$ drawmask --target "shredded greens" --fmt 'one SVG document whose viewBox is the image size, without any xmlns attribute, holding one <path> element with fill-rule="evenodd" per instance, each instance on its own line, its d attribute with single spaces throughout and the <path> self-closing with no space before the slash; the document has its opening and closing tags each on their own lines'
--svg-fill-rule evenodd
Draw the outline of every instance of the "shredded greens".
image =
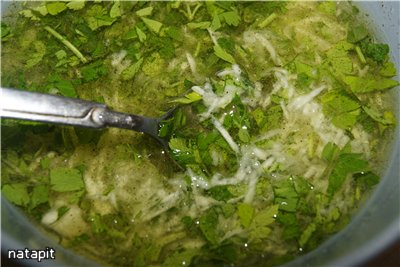
<svg viewBox="0 0 400 267">
<path fill-rule="evenodd" d="M 360 204 L 379 181 L 383 166 L 382 159 L 396 123 L 389 92 L 399 85 L 388 45 L 379 43 L 356 16 L 357 9 L 347 2 L 289 2 L 171 1 L 167 2 L 141 1 L 28 1 L 20 6 L 15 23 L 4 20 L 1 24 L 2 58 L 2 86 L 91 100 L 104 103 L 115 110 L 158 117 L 173 106 L 179 106 L 173 117 L 160 123 L 159 136 L 169 138 L 169 151 L 162 150 L 154 140 L 139 133 L 113 129 L 100 131 L 2 119 L 2 195 L 11 202 L 24 209 L 31 218 L 58 235 L 63 245 L 105 264 L 119 266 L 275 266 L 314 249 L 324 240 L 344 227 Z M 169 156 L 183 168 L 178 168 Z"/>
</svg>

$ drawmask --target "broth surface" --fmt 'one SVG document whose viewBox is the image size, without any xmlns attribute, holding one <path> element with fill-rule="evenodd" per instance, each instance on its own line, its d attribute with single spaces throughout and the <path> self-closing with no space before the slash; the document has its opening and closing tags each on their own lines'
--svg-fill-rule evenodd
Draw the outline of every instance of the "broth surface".
<svg viewBox="0 0 400 267">
<path fill-rule="evenodd" d="M 14 21 L 2 21 L 2 86 L 103 102 L 113 110 L 158 117 L 174 105 L 188 105 L 171 119 L 162 123 L 159 136 L 170 136 L 169 151 L 164 151 L 156 141 L 142 134 L 118 129 L 94 130 L 2 119 L 2 194 L 11 202 L 25 210 L 28 216 L 59 237 L 61 244 L 106 265 L 119 266 L 277 266 L 316 248 L 320 243 L 343 228 L 377 183 L 383 166 L 382 157 L 390 140 L 396 120 L 389 104 L 388 90 L 398 85 L 394 64 L 389 59 L 389 46 L 377 42 L 357 17 L 358 10 L 346 2 L 180 2 L 73 1 L 69 2 L 26 2 Z M 167 153 L 185 169 L 178 169 Z"/>
</svg>

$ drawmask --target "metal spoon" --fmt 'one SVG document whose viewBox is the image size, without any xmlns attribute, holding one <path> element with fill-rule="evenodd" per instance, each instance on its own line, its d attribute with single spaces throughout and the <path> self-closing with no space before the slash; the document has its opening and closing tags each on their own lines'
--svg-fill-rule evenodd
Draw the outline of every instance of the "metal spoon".
<svg viewBox="0 0 400 267">
<path fill-rule="evenodd" d="M 174 109 L 172 109 L 162 116 L 157 118 L 153 118 L 113 111 L 103 104 L 84 100 L 26 91 L 6 88 L 1 88 L 1 97 L 0 116 L 6 118 L 10 118 L 58 124 L 77 126 L 100 129 L 108 127 L 122 128 L 144 133 L 149 135 L 154 138 L 162 144 L 164 148 L 168 148 L 168 142 L 167 138 L 163 138 L 158 135 L 160 122 L 171 117 L 174 113 Z"/>
</svg>

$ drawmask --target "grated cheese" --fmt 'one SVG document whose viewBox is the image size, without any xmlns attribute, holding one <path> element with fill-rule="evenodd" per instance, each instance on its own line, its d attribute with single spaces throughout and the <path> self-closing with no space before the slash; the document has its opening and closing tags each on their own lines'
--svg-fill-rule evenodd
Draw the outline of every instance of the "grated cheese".
<svg viewBox="0 0 400 267">
<path fill-rule="evenodd" d="M 196 63 L 194 59 L 190 53 L 186 52 L 186 55 L 185 53 L 190 69 L 193 74 L 197 74 L 197 70 Z"/>
<path fill-rule="evenodd" d="M 222 94 L 222 96 L 217 95 L 213 90 L 211 85 L 208 81 L 203 88 L 196 86 L 192 86 L 192 90 L 202 96 L 202 100 L 205 106 L 208 108 L 206 112 L 199 114 L 202 120 L 208 119 L 214 113 L 219 111 L 219 109 L 224 108 L 232 101 L 236 94 L 241 95 L 243 90 L 237 86 L 231 85 L 226 85 Z"/>
<path fill-rule="evenodd" d="M 119 75 L 126 69 L 130 66 L 131 62 L 131 60 L 125 58 L 127 54 L 127 52 L 126 50 L 122 50 L 118 52 L 111 55 L 111 64 L 115 69 L 116 74 Z"/>
<path fill-rule="evenodd" d="M 214 126 L 221 134 L 227 142 L 234 152 L 235 151 L 236 153 L 240 153 L 240 149 L 238 145 L 235 142 L 229 133 L 222 125 L 219 121 L 212 116 L 211 115 L 211 119 Z"/>
<path fill-rule="evenodd" d="M 208 108 L 202 115 L 202 119 L 210 118 L 213 126 L 221 135 L 236 154 L 237 158 L 238 168 L 231 177 L 225 177 L 219 173 L 212 174 L 211 180 L 194 173 L 189 167 L 185 173 L 190 177 L 197 209 L 204 209 L 213 203 L 209 198 L 202 195 L 202 190 L 217 186 L 247 184 L 246 192 L 241 196 L 231 201 L 235 202 L 240 201 L 251 204 L 254 200 L 257 183 L 265 172 L 271 173 L 277 168 L 313 180 L 322 176 L 326 168 L 326 163 L 315 157 L 310 158 L 308 143 L 304 141 L 304 135 L 311 135 L 319 138 L 314 141 L 314 155 L 320 155 L 326 143 L 331 142 L 343 148 L 350 139 L 343 130 L 336 127 L 324 116 L 321 105 L 316 102 L 315 98 L 324 90 L 328 89 L 327 84 L 321 84 L 317 87 L 312 86 L 310 94 L 299 94 L 295 87 L 297 75 L 291 74 L 285 68 L 274 67 L 270 69 L 276 79 L 271 90 L 266 96 L 260 98 L 262 85 L 258 85 L 258 93 L 256 88 L 251 88 L 255 91 L 244 97 L 246 103 L 257 103 L 265 108 L 271 103 L 271 96 L 281 91 L 287 100 L 279 102 L 284 116 L 284 128 L 274 129 L 255 137 L 249 144 L 239 147 L 230 134 L 222 125 L 224 114 L 219 120 L 213 115 L 231 102 L 235 94 L 242 95 L 245 90 L 233 85 L 226 85 L 221 96 L 215 94 L 210 83 L 206 82 L 204 86 L 193 86 L 192 90 L 203 96 L 203 104 Z M 220 78 L 229 75 L 241 81 L 241 70 L 236 64 L 230 68 L 217 73 Z M 220 163 L 221 157 L 216 151 L 210 151 L 212 162 L 216 166 Z M 270 146 L 264 147 L 257 145 L 258 142 L 267 140 L 274 137 L 274 141 Z M 315 187 L 322 188 L 327 187 L 327 181 L 323 180 Z M 360 143 L 351 144 L 364 152 L 364 145 Z M 274 51 L 270 49 L 271 57 L 275 56 Z M 258 41 L 264 39 L 257 34 Z M 285 179 L 278 175 L 275 179 Z M 362 135 L 355 131 L 355 135 Z M 287 142 L 290 135 L 291 141 Z"/>
<path fill-rule="evenodd" d="M 255 36 L 258 41 L 266 48 L 270 55 L 272 60 L 273 61 L 275 65 L 280 66 L 283 64 L 277 54 L 275 49 L 269 40 L 264 36 L 258 33 L 256 33 Z"/>
<path fill-rule="evenodd" d="M 282 66 L 282 63 L 276 51 L 271 42 L 267 39 L 268 32 L 264 31 L 262 32 L 248 31 L 243 33 L 243 40 L 244 40 L 246 44 L 250 44 L 257 47 L 264 47 L 268 52 L 273 63 L 277 66 Z"/>
<path fill-rule="evenodd" d="M 225 77 L 223 76 L 231 75 L 235 77 L 237 81 L 240 81 L 241 77 L 242 70 L 240 68 L 237 64 L 233 64 L 232 67 L 232 69 L 228 69 L 218 72 L 216 75 L 220 77 Z"/>
</svg>

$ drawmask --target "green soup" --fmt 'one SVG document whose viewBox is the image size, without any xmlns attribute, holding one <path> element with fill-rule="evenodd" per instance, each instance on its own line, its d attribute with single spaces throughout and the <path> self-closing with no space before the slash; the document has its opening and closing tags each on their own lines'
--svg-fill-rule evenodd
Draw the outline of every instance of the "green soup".
<svg viewBox="0 0 400 267">
<path fill-rule="evenodd" d="M 58 237 L 62 245 L 106 265 L 122 266 L 274 266 L 288 261 L 313 249 L 348 223 L 352 215 L 378 182 L 383 166 L 383 159 L 395 122 L 387 92 L 399 83 L 391 79 L 397 72 L 389 57 L 389 47 L 376 41 L 356 15 L 359 11 L 347 2 L 144 2 L 110 1 L 26 2 L 12 20 L 2 21 L 2 86 L 103 102 L 114 110 L 157 117 L 174 105 L 188 105 L 160 126 L 160 136 L 170 137 L 169 151 L 164 151 L 156 141 L 142 134 L 120 129 L 94 130 L 2 119 L 2 194 L 11 202 L 25 210 L 26 214 Z"/>
</svg>

